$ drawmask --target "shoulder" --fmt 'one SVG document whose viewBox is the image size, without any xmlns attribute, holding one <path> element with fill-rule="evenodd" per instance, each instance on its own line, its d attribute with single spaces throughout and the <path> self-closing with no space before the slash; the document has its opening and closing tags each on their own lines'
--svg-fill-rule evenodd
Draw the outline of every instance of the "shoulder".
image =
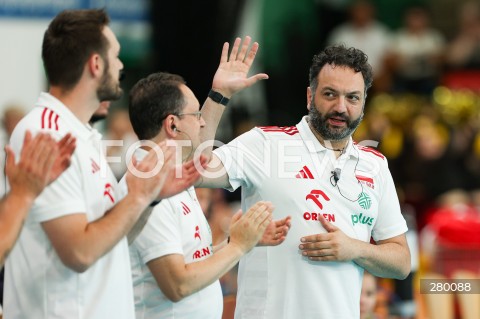
<svg viewBox="0 0 480 319">
<path fill-rule="evenodd" d="M 255 127 L 253 130 L 264 137 L 265 139 L 286 138 L 294 138 L 292 139 L 300 138 L 300 135 L 297 127 L 295 126 L 258 126 L 260 127 Z"/>
<path fill-rule="evenodd" d="M 386 156 L 376 149 L 371 147 L 365 146 L 355 143 L 355 147 L 358 149 L 359 153 L 360 156 L 364 157 L 369 160 L 373 161 L 382 162 L 386 163 L 387 161 Z"/>
</svg>

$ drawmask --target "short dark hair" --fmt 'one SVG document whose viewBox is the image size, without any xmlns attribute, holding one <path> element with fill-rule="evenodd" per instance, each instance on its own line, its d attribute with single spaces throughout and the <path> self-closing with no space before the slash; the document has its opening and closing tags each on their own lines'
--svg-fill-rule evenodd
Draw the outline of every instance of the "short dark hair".
<svg viewBox="0 0 480 319">
<path fill-rule="evenodd" d="M 368 62 L 368 58 L 366 54 L 360 50 L 352 47 L 348 48 L 345 45 L 342 44 L 338 45 L 327 46 L 323 51 L 313 57 L 309 73 L 309 84 L 312 92 L 315 92 L 318 85 L 318 75 L 323 67 L 327 64 L 346 67 L 353 69 L 356 72 L 361 72 L 365 83 L 365 94 L 372 85 L 373 79 L 373 74 L 371 66 Z"/>
<path fill-rule="evenodd" d="M 146 140 L 155 137 L 161 129 L 163 120 L 170 114 L 180 114 L 187 103 L 180 88 L 180 84 L 187 84 L 181 76 L 164 72 L 158 72 L 140 80 L 134 85 L 130 92 L 129 99 L 129 112 L 130 118 L 134 131 L 140 140 Z"/>
<path fill-rule="evenodd" d="M 46 74 L 50 84 L 61 86 L 62 88 L 69 89 L 76 85 L 81 77 L 85 64 L 91 55 L 96 52 L 105 58 L 109 45 L 108 41 L 103 33 L 104 27 L 108 25 L 110 21 L 105 9 L 88 9 L 86 10 L 65 10 L 61 12 L 52 20 L 44 34 L 42 49 L 42 56 Z"/>
</svg>

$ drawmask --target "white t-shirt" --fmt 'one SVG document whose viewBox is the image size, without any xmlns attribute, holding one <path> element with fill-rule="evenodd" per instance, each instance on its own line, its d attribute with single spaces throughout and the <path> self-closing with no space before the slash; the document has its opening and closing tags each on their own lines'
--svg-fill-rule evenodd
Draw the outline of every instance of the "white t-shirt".
<svg viewBox="0 0 480 319">
<path fill-rule="evenodd" d="M 136 318 L 160 319 L 221 318 L 223 310 L 223 298 L 220 284 L 218 280 L 201 290 L 177 302 L 172 302 L 164 295 L 146 264 L 153 259 L 172 254 L 178 254 L 183 255 L 186 264 L 200 261 L 212 256 L 213 252 L 212 236 L 210 228 L 196 196 L 194 188 L 192 187 L 181 193 L 162 201 L 154 207 L 152 213 L 142 231 L 130 246 L 130 255 L 134 288 Z M 136 149 L 137 160 L 143 158 L 147 152 L 141 149 Z M 125 180 L 120 181 L 121 192 L 127 193 Z"/>
<path fill-rule="evenodd" d="M 407 226 L 401 213 L 393 181 L 384 156 L 374 150 L 355 145 L 350 141 L 345 153 L 336 160 L 333 152 L 323 147 L 314 136 L 304 118 L 296 127 L 267 127 L 255 128 L 214 151 L 226 167 L 232 189 L 242 186 L 242 211 L 259 200 L 271 201 L 275 207 L 274 220 L 292 215 L 292 225 L 285 242 L 278 246 L 255 248 L 240 260 L 235 318 L 260 318 L 326 318 L 345 319 L 358 318 L 363 269 L 353 262 L 315 262 L 303 257 L 298 247 L 301 237 L 325 232 L 317 217 L 321 214 L 350 237 L 369 242 L 371 235 L 376 240 L 388 239 L 406 232 Z M 341 170 L 338 188 L 334 187 L 333 172 L 336 168 Z"/>
<path fill-rule="evenodd" d="M 101 150 L 100 143 L 101 136 L 94 130 L 80 122 L 70 110 L 50 94 L 42 93 L 36 105 L 16 127 L 11 138 L 11 144 L 18 157 L 26 129 L 35 134 L 39 131 L 47 131 L 59 138 L 70 132 L 77 138 L 76 149 L 72 157 L 71 166 L 37 198 L 28 216 L 19 238 L 6 263 L 4 298 L 4 309 L 5 317 L 10 319 L 21 318 L 49 319 L 54 318 L 78 318 L 93 319 L 118 318 L 130 319 L 134 317 L 133 293 L 129 263 L 128 246 L 126 239 L 121 240 L 112 250 L 99 259 L 83 273 L 78 273 L 66 267 L 60 260 L 40 223 L 63 216 L 80 213 L 85 213 L 89 222 L 99 219 L 118 201 L 117 184 Z"/>
</svg>

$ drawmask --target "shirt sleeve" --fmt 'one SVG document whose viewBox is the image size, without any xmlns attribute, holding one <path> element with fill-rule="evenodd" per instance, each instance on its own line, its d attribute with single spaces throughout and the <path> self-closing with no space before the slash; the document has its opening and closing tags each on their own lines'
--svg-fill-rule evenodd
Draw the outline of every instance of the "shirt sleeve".
<svg viewBox="0 0 480 319">
<path fill-rule="evenodd" d="M 248 187 L 252 185 L 252 180 L 249 179 L 257 173 L 264 173 L 266 155 L 265 151 L 267 142 L 263 134 L 256 127 L 248 132 L 241 135 L 229 143 L 222 146 L 214 150 L 214 154 L 221 160 L 228 175 L 231 188 L 228 189 L 233 192 L 234 190 L 241 186 Z"/>
<path fill-rule="evenodd" d="M 376 222 L 372 231 L 372 236 L 375 241 L 388 239 L 403 234 L 408 230 L 405 219 L 401 213 L 400 206 L 393 179 L 387 165 L 383 164 L 381 167 L 382 188 L 383 192 L 380 199 L 378 211 L 378 217 Z"/>
<path fill-rule="evenodd" d="M 132 244 L 137 250 L 143 263 L 147 263 L 152 260 L 170 254 L 177 254 L 184 255 L 182 246 L 181 227 L 178 214 L 171 203 L 169 199 L 163 199 L 162 202 L 155 206 L 149 219 L 141 232 Z"/>
</svg>

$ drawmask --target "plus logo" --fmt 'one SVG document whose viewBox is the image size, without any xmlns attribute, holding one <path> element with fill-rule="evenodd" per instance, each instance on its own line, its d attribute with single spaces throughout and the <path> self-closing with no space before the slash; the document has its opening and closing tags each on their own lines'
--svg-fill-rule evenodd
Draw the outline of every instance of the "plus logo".
<svg viewBox="0 0 480 319">
<path fill-rule="evenodd" d="M 111 201 L 113 203 L 115 202 L 113 194 L 113 188 L 111 184 L 110 183 L 106 183 L 105 185 L 104 196 L 107 196 Z"/>
<path fill-rule="evenodd" d="M 319 190 L 313 190 L 306 196 L 306 200 L 311 200 L 321 209 L 323 209 L 323 205 L 320 200 L 319 201 L 320 196 L 326 201 L 330 201 L 330 199 L 323 191 Z"/>
<path fill-rule="evenodd" d="M 322 201 L 330 201 L 330 198 L 323 191 L 319 190 L 313 190 L 305 197 L 306 201 L 310 200 L 314 202 L 318 207 L 321 210 L 323 210 L 323 206 Z M 312 221 L 318 221 L 321 215 L 322 216 L 328 221 L 331 222 L 335 222 L 335 214 L 329 213 L 312 212 L 306 211 L 308 212 L 304 212 L 303 217 L 305 220 Z"/>
</svg>

